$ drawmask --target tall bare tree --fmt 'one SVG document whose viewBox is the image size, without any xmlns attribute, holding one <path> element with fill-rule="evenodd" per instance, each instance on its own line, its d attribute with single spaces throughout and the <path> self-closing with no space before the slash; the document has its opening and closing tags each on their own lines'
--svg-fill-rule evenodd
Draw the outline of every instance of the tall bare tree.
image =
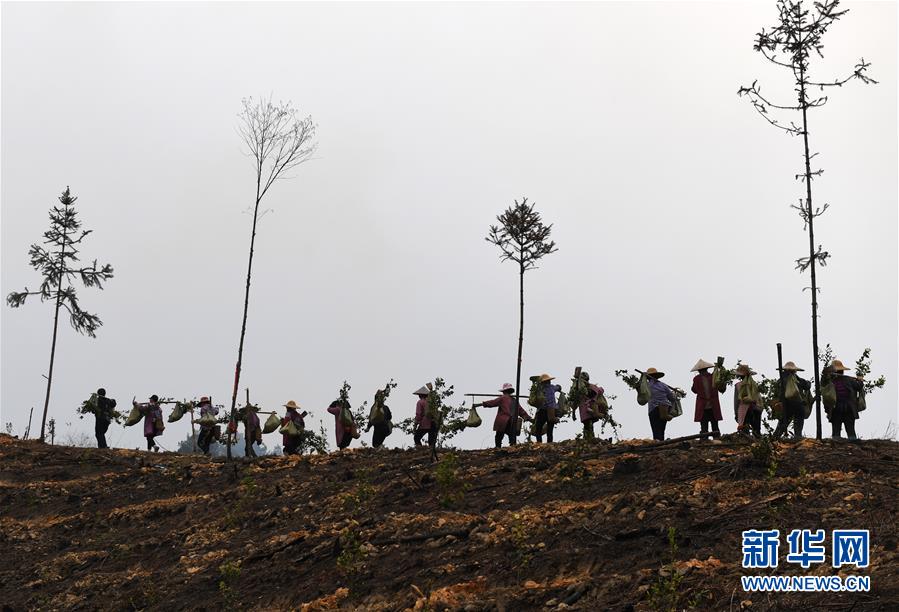
<svg viewBox="0 0 899 612">
<path fill-rule="evenodd" d="M 29 296 L 35 295 L 40 297 L 41 302 L 52 301 L 54 305 L 54 316 L 50 358 L 41 428 L 40 441 L 44 441 L 54 367 L 60 309 L 65 309 L 69 315 L 71 326 L 78 332 L 94 338 L 102 322 L 98 316 L 81 309 L 73 282 L 79 278 L 84 287 L 96 287 L 103 290 L 103 282 L 113 277 L 113 267 L 107 263 L 98 268 L 96 259 L 90 266 L 78 267 L 79 245 L 93 230 L 82 230 L 74 205 L 77 197 L 71 195 L 68 186 L 59 198 L 60 206 L 54 205 L 50 212 L 50 229 L 44 233 L 44 242 L 49 248 L 33 243 L 29 249 L 30 265 L 44 277 L 39 290 L 31 291 L 26 287 L 23 292 L 12 292 L 7 297 L 7 302 L 10 307 L 16 308 L 24 304 Z"/>
<path fill-rule="evenodd" d="M 535 209 L 533 204 L 528 204 L 528 199 L 524 196 L 521 202 L 517 201 L 496 218 L 499 224 L 490 226 L 487 241 L 499 247 L 501 251 L 501 261 L 511 260 L 518 265 L 520 285 L 520 319 L 516 369 L 516 394 L 520 394 L 521 368 L 523 344 L 524 314 L 524 275 L 526 271 L 536 268 L 537 262 L 545 256 L 557 251 L 555 243 L 550 240 L 552 225 L 544 225 L 539 214 Z"/>
<path fill-rule="evenodd" d="M 274 104 L 271 100 L 247 98 L 242 100 L 242 109 L 239 115 L 239 131 L 253 161 L 256 178 L 256 188 L 248 263 L 244 306 L 234 381 L 230 417 L 231 427 L 235 426 L 237 394 L 239 385 L 247 320 L 255 241 L 260 210 L 260 203 L 276 181 L 288 177 L 285 173 L 306 161 L 314 154 L 317 145 L 314 141 L 316 127 L 310 116 L 301 118 L 290 102 Z M 231 433 L 228 434 L 227 457 L 231 458 Z"/>
<path fill-rule="evenodd" d="M 823 38 L 830 26 L 849 11 L 839 9 L 840 0 L 824 0 L 816 2 L 797 0 L 778 0 L 778 21 L 770 31 L 763 30 L 756 35 L 754 50 L 761 53 L 767 61 L 790 72 L 794 80 L 796 103 L 776 103 L 762 93 L 758 81 L 738 89 L 738 95 L 747 97 L 759 114 L 771 125 L 792 136 L 801 136 L 803 144 L 804 169 L 794 177 L 805 184 L 805 198 L 799 198 L 799 203 L 791 205 L 803 221 L 809 237 L 808 255 L 795 260 L 796 268 L 800 273 L 810 270 L 811 309 L 813 356 L 815 381 L 817 438 L 821 440 L 822 435 L 818 338 L 818 291 L 816 267 L 826 265 L 829 253 L 814 243 L 814 219 L 823 214 L 829 206 L 814 207 L 812 197 L 812 180 L 823 173 L 823 169 L 812 169 L 811 160 L 819 154 L 810 152 L 809 137 L 809 111 L 822 107 L 827 101 L 827 96 L 820 93 L 827 88 L 840 87 L 855 79 L 867 84 L 877 82 L 866 75 L 870 64 L 861 58 L 851 73 L 841 78 L 823 81 L 810 75 L 812 58 L 823 58 Z M 798 113 L 802 121 L 782 119 L 780 115 L 789 116 Z"/>
</svg>

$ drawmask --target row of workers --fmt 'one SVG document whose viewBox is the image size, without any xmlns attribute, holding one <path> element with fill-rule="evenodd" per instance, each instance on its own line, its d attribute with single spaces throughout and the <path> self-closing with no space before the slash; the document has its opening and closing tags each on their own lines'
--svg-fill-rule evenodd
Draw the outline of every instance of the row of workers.
<svg viewBox="0 0 899 612">
<path fill-rule="evenodd" d="M 544 374 L 535 378 L 529 402 L 536 410 L 533 418 L 522 406 L 512 384 L 503 384 L 499 396 L 472 406 L 497 409 L 493 425 L 495 447 L 500 448 L 504 437 L 513 445 L 519 433 L 520 420 L 533 423 L 532 431 L 538 442 L 553 442 L 554 428 L 567 409 L 565 393 L 552 376 Z M 794 439 L 801 438 L 804 420 L 808 415 L 811 403 L 811 383 L 797 374 L 803 370 L 790 361 L 781 369 L 779 390 L 780 414 L 774 437 L 781 438 L 792 423 Z M 858 417 L 858 398 L 863 392 L 862 382 L 856 377 L 844 375 L 848 369 L 838 360 L 834 360 L 826 373 L 835 390 L 836 404 L 826 412 L 835 438 L 840 438 L 843 426 L 849 439 L 856 439 L 855 422 Z M 725 392 L 727 383 L 714 380 L 711 370 L 715 365 L 700 359 L 690 372 L 696 372 L 691 389 L 696 396 L 694 421 L 700 423 L 700 433 L 708 433 L 716 437 L 720 435 L 719 422 L 723 420 L 719 396 Z M 675 389 L 660 381 L 666 374 L 652 367 L 645 371 L 650 394 L 646 403 L 650 427 L 654 440 L 663 440 L 676 398 Z M 754 373 L 745 363 L 735 368 L 734 413 L 738 433 L 760 436 L 763 407 L 760 398 L 747 397 L 740 389 Z M 571 382 L 584 381 L 585 393 L 572 406 L 583 426 L 583 437 L 588 440 L 594 438 L 594 424 L 608 417 L 608 405 L 604 396 L 604 389 L 589 381 L 589 374 L 580 371 Z M 421 446 L 424 439 L 434 454 L 440 426 L 428 411 L 429 387 L 423 386 L 414 393 L 418 398 L 415 408 L 413 435 L 414 445 Z M 282 427 L 293 424 L 281 437 L 285 455 L 300 452 L 307 413 L 292 400 L 284 405 L 286 412 L 279 422 Z M 202 397 L 198 403 L 200 432 L 196 441 L 200 449 L 208 455 L 212 443 L 221 437 L 220 426 L 215 423 L 220 408 L 213 406 L 208 397 Z M 153 394 L 148 402 L 134 405 L 144 417 L 143 428 L 148 450 L 159 450 L 155 440 L 165 428 L 159 397 Z M 263 429 L 255 406 L 250 405 L 241 410 L 240 419 L 245 425 L 245 455 L 256 457 L 254 445 L 262 442 Z M 335 440 L 339 450 L 347 447 L 362 434 L 355 423 L 347 423 L 341 414 L 340 401 L 333 401 L 327 410 L 335 417 Z M 99 389 L 96 433 L 99 447 L 106 448 L 105 434 L 111 421 L 116 401 L 106 397 L 105 389 Z M 380 447 L 393 430 L 392 414 L 385 404 L 382 420 L 370 424 L 366 430 L 374 429 L 372 447 Z M 800 393 L 791 395 L 786 390 L 791 379 Z"/>
</svg>

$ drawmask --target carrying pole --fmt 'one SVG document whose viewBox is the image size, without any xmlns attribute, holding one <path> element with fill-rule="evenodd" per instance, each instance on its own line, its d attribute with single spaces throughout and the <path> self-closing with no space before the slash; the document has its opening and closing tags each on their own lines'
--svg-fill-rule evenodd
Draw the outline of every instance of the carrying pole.
<svg viewBox="0 0 899 612">
<path fill-rule="evenodd" d="M 31 423 L 32 421 L 33 407 L 31 407 L 31 409 L 29 413 L 29 417 L 28 424 L 25 431 L 24 438 L 26 440 L 28 439 L 30 432 Z"/>
<path fill-rule="evenodd" d="M 777 352 L 778 371 L 781 377 L 783 373 L 782 360 L 782 346 L 780 342 L 776 344 Z"/>
<path fill-rule="evenodd" d="M 191 421 L 191 430 L 192 448 L 192 452 L 194 455 L 197 451 L 197 443 L 195 427 L 195 414 L 194 409 L 195 407 L 192 401 L 190 405 Z M 211 397 L 210 402 L 211 404 Z"/>
</svg>

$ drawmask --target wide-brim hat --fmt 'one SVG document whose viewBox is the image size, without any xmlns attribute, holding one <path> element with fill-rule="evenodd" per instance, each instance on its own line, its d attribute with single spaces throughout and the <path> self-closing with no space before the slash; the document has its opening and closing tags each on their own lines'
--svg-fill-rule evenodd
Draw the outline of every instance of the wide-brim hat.
<svg viewBox="0 0 899 612">
<path fill-rule="evenodd" d="M 210 402 L 210 398 L 206 396 L 202 396 L 199 401 L 200 404 Z"/>
<path fill-rule="evenodd" d="M 294 400 L 289 400 L 286 404 L 282 405 L 286 408 L 296 410 L 300 408 L 300 407 Z"/>
<path fill-rule="evenodd" d="M 748 376 L 756 374 L 756 372 L 750 368 L 747 364 L 740 364 L 734 371 L 735 374 L 739 376 Z"/>
<path fill-rule="evenodd" d="M 540 383 L 541 382 L 547 382 L 551 381 L 555 379 L 556 378 L 545 373 L 539 376 Z"/>
<path fill-rule="evenodd" d="M 691 372 L 698 371 L 714 367 L 714 364 L 709 363 L 702 359 L 699 359 L 694 367 L 690 370 Z"/>
<path fill-rule="evenodd" d="M 504 393 L 509 392 L 514 392 L 515 390 L 513 386 L 509 383 L 505 383 L 500 390 L 500 391 Z"/>
<path fill-rule="evenodd" d="M 580 374 L 580 379 L 588 382 L 590 377 L 588 372 L 584 371 L 583 370 Z M 572 381 L 576 381 L 579 379 L 576 377 L 572 377 L 571 379 Z"/>
<path fill-rule="evenodd" d="M 794 362 L 790 361 L 789 361 L 784 364 L 782 369 L 786 371 L 803 371 L 805 370 L 796 366 Z"/>
<path fill-rule="evenodd" d="M 645 375 L 658 379 L 663 377 L 666 373 L 658 371 L 655 367 L 651 367 L 646 370 Z"/>
<path fill-rule="evenodd" d="M 414 392 L 414 395 L 428 395 L 430 392 L 426 385 L 421 386 L 418 390 Z"/>
<path fill-rule="evenodd" d="M 834 359 L 831 365 L 831 370 L 842 372 L 850 369 L 844 366 L 841 360 Z"/>
</svg>

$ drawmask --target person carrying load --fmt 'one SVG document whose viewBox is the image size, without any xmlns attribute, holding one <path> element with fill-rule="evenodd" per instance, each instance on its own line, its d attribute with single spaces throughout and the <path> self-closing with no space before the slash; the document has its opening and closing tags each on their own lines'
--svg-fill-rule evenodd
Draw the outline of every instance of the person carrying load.
<svg viewBox="0 0 899 612">
<path fill-rule="evenodd" d="M 422 439 L 427 435 L 428 445 L 431 449 L 432 455 L 435 453 L 438 434 L 438 425 L 433 414 L 429 414 L 429 403 L 428 401 L 431 391 L 426 384 L 413 393 L 419 398 L 416 404 L 415 411 L 413 437 L 414 444 L 417 448 L 422 446 Z"/>
<path fill-rule="evenodd" d="M 761 438 L 761 415 L 763 408 L 757 385 L 751 376 L 757 373 L 746 364 L 740 364 L 734 373 L 740 380 L 735 383 L 734 400 L 735 416 L 738 425 L 737 432 L 746 436 L 751 429 L 753 437 Z"/>
<path fill-rule="evenodd" d="M 663 441 L 665 437 L 665 430 L 669 417 L 668 413 L 675 401 L 675 397 L 672 388 L 658 380 L 666 375 L 653 367 L 649 367 L 645 372 L 650 390 L 650 398 L 648 404 L 648 415 L 654 440 Z"/>
<path fill-rule="evenodd" d="M 289 400 L 284 406 L 286 409 L 286 415 L 281 419 L 282 446 L 284 455 L 299 454 L 299 448 L 302 438 L 302 434 L 305 429 L 304 417 L 307 415 L 307 411 L 298 412 L 300 406 L 293 400 Z"/>
<path fill-rule="evenodd" d="M 495 448 L 501 448 L 503 435 L 507 436 L 510 445 L 514 444 L 518 426 L 518 420 L 532 421 L 533 420 L 520 404 L 515 396 L 515 389 L 511 384 L 505 383 L 500 390 L 502 395 L 494 399 L 480 403 L 473 406 L 494 407 L 498 408 L 493 427 L 495 434 Z"/>
<path fill-rule="evenodd" d="M 147 440 L 147 450 L 156 452 L 160 449 L 155 443 L 155 438 L 163 433 L 165 426 L 163 420 L 163 415 L 158 396 L 155 394 L 149 397 L 149 403 L 138 403 L 133 400 L 133 406 L 138 409 L 144 417 L 144 435 Z"/>
<path fill-rule="evenodd" d="M 562 391 L 562 386 L 551 383 L 555 378 L 545 373 L 533 378 L 532 391 L 527 402 L 536 409 L 534 417 L 534 434 L 538 443 L 542 443 L 543 431 L 545 426 L 547 442 L 552 444 L 554 424 L 559 421 L 556 415 L 557 405 L 556 393 Z"/>
<path fill-rule="evenodd" d="M 245 457 L 257 457 L 253 444 L 262 444 L 262 430 L 258 414 L 258 406 L 253 405 L 248 403 L 244 410 L 243 418 L 245 433 Z"/>
<path fill-rule="evenodd" d="M 335 431 L 337 446 L 340 451 L 348 447 L 354 437 L 359 437 L 353 417 L 348 405 L 340 399 L 332 402 L 326 410 L 335 416 Z"/>
<path fill-rule="evenodd" d="M 379 417 L 377 421 L 373 423 L 370 418 L 366 428 L 366 432 L 373 428 L 372 448 L 380 448 L 386 438 L 392 431 L 393 427 L 392 418 L 392 414 L 389 408 L 384 402 L 385 395 L 384 390 L 379 390 L 375 392 L 374 405 L 379 411 Z"/>
<path fill-rule="evenodd" d="M 781 411 L 778 424 L 773 434 L 774 439 L 778 439 L 785 435 L 791 422 L 794 424 L 793 440 L 800 440 L 802 436 L 803 424 L 806 417 L 806 409 L 810 407 L 811 382 L 800 377 L 797 373 L 805 370 L 796 366 L 795 362 L 789 361 L 783 365 L 780 377 L 780 383 L 777 396 L 781 403 Z"/>
<path fill-rule="evenodd" d="M 200 426 L 200 431 L 197 440 L 197 445 L 202 451 L 204 455 L 210 455 L 210 447 L 215 438 L 215 434 L 216 416 L 218 415 L 219 409 L 211 404 L 211 398 L 204 396 L 198 401 L 199 415 L 197 422 Z"/>
<path fill-rule="evenodd" d="M 106 398 L 106 390 L 103 388 L 99 388 L 96 393 L 95 434 L 99 448 L 108 448 L 105 436 L 111 422 L 115 416 L 116 399 Z"/>
<path fill-rule="evenodd" d="M 847 436 L 849 440 L 858 440 L 855 429 L 855 422 L 858 418 L 859 410 L 859 396 L 863 397 L 864 385 L 857 377 L 847 376 L 843 373 L 848 370 L 840 360 L 834 359 L 830 369 L 833 373 L 829 379 L 836 393 L 836 401 L 834 407 L 828 412 L 828 418 L 832 425 L 832 439 L 840 439 L 842 427 L 845 426 Z"/>
<path fill-rule="evenodd" d="M 718 395 L 723 392 L 725 387 L 714 388 L 713 375 L 708 371 L 715 365 L 700 359 L 690 371 L 698 373 L 693 380 L 691 391 L 696 394 L 696 402 L 694 416 L 694 422 L 699 422 L 701 427 L 700 433 L 707 433 L 711 424 L 712 434 L 714 438 L 720 437 L 720 432 L 718 422 L 723 419 Z"/>
</svg>

